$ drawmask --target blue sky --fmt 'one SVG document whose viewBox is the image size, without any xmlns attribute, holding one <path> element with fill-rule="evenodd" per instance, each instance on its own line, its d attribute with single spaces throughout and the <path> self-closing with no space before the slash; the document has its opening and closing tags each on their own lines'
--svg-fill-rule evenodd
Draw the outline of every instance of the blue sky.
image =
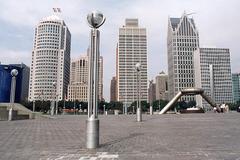
<svg viewBox="0 0 240 160">
<path fill-rule="evenodd" d="M 23 62 L 30 65 L 34 34 L 34 29 L 39 20 L 53 13 L 52 8 L 59 7 L 62 11 L 61 16 L 67 24 L 72 35 L 72 47 L 71 57 L 75 58 L 85 53 L 89 43 L 89 33 L 90 29 L 86 22 L 86 15 L 93 10 L 98 10 L 104 13 L 107 19 L 104 25 L 100 28 L 101 32 L 101 54 L 104 59 L 104 96 L 108 101 L 109 95 L 110 80 L 115 74 L 115 57 L 116 46 L 118 35 L 118 28 L 124 25 L 125 18 L 138 18 L 141 27 L 147 28 L 148 51 L 148 76 L 151 80 L 162 70 L 167 72 L 167 47 L 166 42 L 168 17 L 180 17 L 185 10 L 187 13 L 196 12 L 193 16 L 200 35 L 200 46 L 212 46 L 230 48 L 232 64 L 232 72 L 240 72 L 240 64 L 239 66 L 240 54 L 239 42 L 240 36 L 240 18 L 239 13 L 240 5 L 240 1 L 236 0 L 180 0 L 102 0 L 20 0 L 0 0 L 0 61 L 5 64 L 12 63 L 18 63 Z"/>
</svg>

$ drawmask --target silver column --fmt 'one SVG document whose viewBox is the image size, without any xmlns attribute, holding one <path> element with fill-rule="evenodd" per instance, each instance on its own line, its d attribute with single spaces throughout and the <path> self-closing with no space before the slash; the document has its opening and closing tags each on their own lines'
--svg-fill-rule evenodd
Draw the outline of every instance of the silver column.
<svg viewBox="0 0 240 160">
<path fill-rule="evenodd" d="M 13 110 L 15 98 L 16 83 L 16 77 L 18 74 L 18 70 L 14 69 L 11 71 L 12 78 L 11 85 L 10 101 L 10 106 L 8 119 L 10 122 L 13 118 L 12 112 Z"/>
<path fill-rule="evenodd" d="M 56 87 L 57 83 L 55 82 L 53 82 L 52 85 L 52 96 L 51 109 L 50 107 L 51 111 L 50 115 L 51 114 L 52 117 L 54 114 L 55 105 L 56 97 Z"/>
<path fill-rule="evenodd" d="M 105 22 L 105 18 L 102 13 L 98 12 L 93 12 L 89 14 L 88 13 L 87 20 L 89 24 L 89 25 L 92 29 L 91 30 L 91 42 L 90 53 L 88 58 L 89 62 L 88 75 L 88 118 L 86 121 L 86 148 L 90 149 L 94 149 L 98 147 L 99 145 L 99 129 L 98 108 L 98 101 L 99 95 L 98 97 L 99 79 L 99 42 L 100 32 L 96 29 L 98 28 Z"/>
<path fill-rule="evenodd" d="M 141 122 L 142 121 L 142 117 L 141 104 L 141 76 L 140 78 L 141 64 L 139 63 L 137 63 L 135 67 L 137 74 L 137 91 L 138 93 L 137 98 L 138 96 L 137 100 L 138 98 L 137 103 L 137 122 Z"/>
<path fill-rule="evenodd" d="M 56 107 L 55 114 L 58 115 L 58 95 L 56 98 Z"/>
<path fill-rule="evenodd" d="M 33 101 L 33 112 L 35 112 L 35 98 Z"/>
</svg>

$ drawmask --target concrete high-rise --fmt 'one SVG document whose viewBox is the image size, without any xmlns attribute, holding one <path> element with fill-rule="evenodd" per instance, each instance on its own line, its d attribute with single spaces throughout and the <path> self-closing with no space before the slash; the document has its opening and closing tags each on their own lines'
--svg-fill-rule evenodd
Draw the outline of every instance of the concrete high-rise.
<svg viewBox="0 0 240 160">
<path fill-rule="evenodd" d="M 71 39 L 71 35 L 69 30 L 64 21 L 56 15 L 53 15 L 42 19 L 37 25 L 35 29 L 35 36 L 32 54 L 32 60 L 30 70 L 29 93 L 29 101 L 44 99 L 45 100 L 51 100 L 55 94 L 58 100 L 62 100 L 67 92 L 67 87 L 69 83 L 70 71 L 70 61 Z M 56 87 L 52 86 L 56 81 Z"/>
<path fill-rule="evenodd" d="M 240 101 L 240 73 L 233 73 L 232 76 L 233 91 L 233 102 L 235 103 L 239 101 Z"/>
<path fill-rule="evenodd" d="M 117 101 L 117 93 L 116 95 L 117 89 L 116 91 L 117 87 L 116 88 L 117 84 L 116 77 L 112 77 L 111 83 L 110 86 L 110 101 Z"/>
<path fill-rule="evenodd" d="M 194 53 L 194 61 L 195 75 L 195 79 L 196 87 L 204 89 L 205 93 L 215 101 L 218 105 L 224 103 L 232 103 L 232 80 L 231 73 L 230 54 L 229 49 L 221 48 L 198 48 Z M 199 106 L 208 107 L 208 103 L 199 96 L 197 96 L 196 101 Z"/>
<path fill-rule="evenodd" d="M 189 18 L 185 12 L 181 18 L 169 18 L 168 23 L 167 49 L 168 55 L 168 63 L 169 85 L 169 99 L 173 98 L 179 91 L 185 88 L 191 88 L 195 86 L 194 81 L 193 55 L 193 53 L 199 46 L 199 35 L 193 18 Z M 194 100 L 194 96 L 184 96 L 180 99 L 188 101 Z"/>
<path fill-rule="evenodd" d="M 162 71 L 159 75 L 157 75 L 155 79 L 156 79 L 156 91 L 155 89 L 156 93 L 155 93 L 156 95 L 156 100 L 168 100 L 168 75 L 166 74 Z"/>
<path fill-rule="evenodd" d="M 139 27 L 138 23 L 138 19 L 126 19 L 123 27 L 119 28 L 119 35 L 117 53 L 117 100 L 123 102 L 125 107 L 131 105 L 131 103 L 137 100 L 137 87 L 138 83 L 137 78 L 137 74 L 135 69 L 135 65 L 140 62 L 141 68 L 140 74 L 141 78 L 141 87 L 140 91 L 141 95 L 141 100 L 146 100 L 146 102 L 148 98 L 147 79 L 147 41 L 146 28 Z"/>
<path fill-rule="evenodd" d="M 89 59 L 88 54 L 87 55 L 83 55 L 79 58 L 75 60 L 72 60 L 71 65 L 70 79 L 70 83 L 68 86 L 68 94 L 67 99 L 73 101 L 73 100 L 77 100 L 85 102 L 87 102 L 88 94 L 88 68 L 89 66 L 88 61 L 89 63 L 88 57 Z M 100 55 L 99 62 L 99 99 L 102 100 L 103 98 L 103 59 Z"/>
</svg>

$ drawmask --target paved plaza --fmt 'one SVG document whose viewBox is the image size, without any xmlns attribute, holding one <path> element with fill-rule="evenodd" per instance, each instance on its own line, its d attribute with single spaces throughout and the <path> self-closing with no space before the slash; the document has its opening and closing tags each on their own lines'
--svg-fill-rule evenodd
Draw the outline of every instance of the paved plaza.
<svg viewBox="0 0 240 160">
<path fill-rule="evenodd" d="M 104 115 L 99 116 L 100 122 L 100 147 L 95 150 L 89 150 L 85 149 L 85 121 L 87 116 L 83 115 L 79 116 L 73 115 L 58 116 L 52 119 L 46 118 L 39 118 L 34 120 L 4 121 L 0 121 L 0 159 L 5 160 L 17 159 L 18 160 L 38 159 L 45 160 L 70 160 L 74 159 L 83 160 L 105 160 L 116 159 L 123 160 L 127 159 L 134 160 L 153 160 L 157 159 L 170 160 L 218 160 L 222 159 L 227 160 L 240 160 L 240 114 L 235 112 L 222 114 L 207 113 L 205 114 L 185 114 L 147 115 L 143 115 L 143 122 L 136 122 L 136 115 L 121 115 L 117 116 L 111 115 L 106 116 Z"/>
</svg>

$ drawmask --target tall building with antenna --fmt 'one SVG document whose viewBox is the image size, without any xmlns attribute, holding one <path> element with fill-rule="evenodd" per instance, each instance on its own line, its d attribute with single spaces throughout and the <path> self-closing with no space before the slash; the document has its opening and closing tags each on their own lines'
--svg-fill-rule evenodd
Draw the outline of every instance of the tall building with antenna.
<svg viewBox="0 0 240 160">
<path fill-rule="evenodd" d="M 70 69 L 70 62 L 71 40 L 71 36 L 70 32 L 63 19 L 62 19 L 55 13 L 48 17 L 42 19 L 37 25 L 35 29 L 35 36 L 32 54 L 32 60 L 30 70 L 29 95 L 28 99 L 31 101 L 38 100 L 51 100 L 56 93 L 58 100 L 62 100 L 67 92 L 67 87 L 69 83 Z M 60 8 L 55 11 L 60 13 Z M 56 82 L 56 86 L 52 86 L 54 82 Z"/>
<path fill-rule="evenodd" d="M 141 78 L 141 100 L 146 100 L 146 102 L 148 98 L 147 73 L 147 41 L 146 28 L 139 27 L 138 23 L 138 19 L 126 19 L 124 27 L 119 28 L 119 35 L 117 51 L 117 100 L 123 102 L 125 108 L 131 105 L 131 103 L 137 100 L 137 87 L 138 83 L 137 80 L 137 74 L 135 70 L 135 65 L 140 62 L 141 68 L 140 74 Z"/>
<path fill-rule="evenodd" d="M 169 81 L 168 86 L 169 84 L 169 99 L 173 98 L 179 91 L 185 88 L 190 88 L 195 86 L 194 79 L 193 57 L 193 53 L 199 46 L 199 35 L 193 18 L 189 18 L 185 11 L 181 18 L 169 18 L 168 23 L 167 49 L 168 55 L 168 65 Z M 180 99 L 183 100 L 190 101 L 196 99 L 192 96 L 184 96 Z"/>
</svg>

